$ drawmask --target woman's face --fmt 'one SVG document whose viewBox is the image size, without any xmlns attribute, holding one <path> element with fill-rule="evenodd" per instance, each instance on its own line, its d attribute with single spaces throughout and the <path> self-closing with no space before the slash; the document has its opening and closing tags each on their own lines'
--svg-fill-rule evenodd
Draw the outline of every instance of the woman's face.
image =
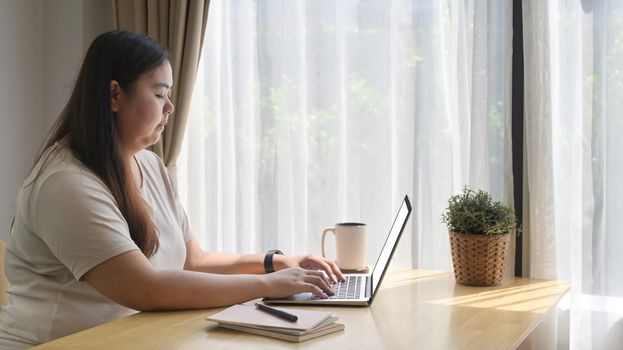
<svg viewBox="0 0 623 350">
<path fill-rule="evenodd" d="M 116 113 L 117 127 L 123 151 L 131 155 L 155 143 L 159 140 L 170 115 L 174 111 L 174 107 L 170 100 L 172 84 L 172 70 L 170 64 L 167 60 L 166 62 L 152 70 L 141 75 L 136 81 L 130 91 L 123 90 L 115 80 L 111 81 L 111 103 L 112 111 Z"/>
</svg>

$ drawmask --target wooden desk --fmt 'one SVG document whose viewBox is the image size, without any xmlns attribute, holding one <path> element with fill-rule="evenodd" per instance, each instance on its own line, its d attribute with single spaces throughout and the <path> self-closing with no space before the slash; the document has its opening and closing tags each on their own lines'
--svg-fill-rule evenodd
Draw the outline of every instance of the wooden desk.
<svg viewBox="0 0 623 350">
<path fill-rule="evenodd" d="M 298 343 L 291 343 L 280 340 L 217 328 L 214 323 L 205 321 L 205 317 L 223 309 L 165 312 L 145 312 L 98 326 L 39 346 L 34 349 L 251 349 L 335 349 L 339 348 L 390 349 L 512 349 L 517 347 L 539 323 L 545 314 L 569 290 L 569 284 L 562 282 L 515 278 L 506 280 L 501 287 L 468 287 L 456 284 L 452 273 L 417 270 L 403 270 L 389 273 L 371 307 L 311 307 L 332 311 L 346 327 L 345 331 Z"/>
</svg>

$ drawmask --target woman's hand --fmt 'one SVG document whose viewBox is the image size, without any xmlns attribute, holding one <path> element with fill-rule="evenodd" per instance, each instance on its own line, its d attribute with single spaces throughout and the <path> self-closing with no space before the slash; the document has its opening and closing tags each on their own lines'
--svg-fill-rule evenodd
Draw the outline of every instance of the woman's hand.
<svg viewBox="0 0 623 350">
<path fill-rule="evenodd" d="M 325 272 L 332 282 L 345 281 L 345 278 L 337 265 L 331 260 L 310 254 L 306 255 L 297 255 L 293 256 L 283 255 L 274 255 L 272 259 L 277 270 L 292 267 L 298 267 L 309 270 L 320 270 Z"/>
<path fill-rule="evenodd" d="M 297 293 L 306 292 L 310 292 L 321 298 L 328 298 L 327 294 L 332 295 L 336 292 L 329 286 L 329 282 L 321 271 L 310 270 L 306 270 L 299 267 L 292 267 L 283 269 L 263 276 L 267 284 L 267 297 L 275 298 L 280 297 L 286 297 Z"/>
</svg>

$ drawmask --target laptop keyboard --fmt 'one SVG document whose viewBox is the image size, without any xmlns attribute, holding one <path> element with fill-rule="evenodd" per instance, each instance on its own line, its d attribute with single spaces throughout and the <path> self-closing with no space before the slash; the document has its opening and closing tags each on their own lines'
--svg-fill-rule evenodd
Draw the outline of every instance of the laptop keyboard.
<svg viewBox="0 0 623 350">
<path fill-rule="evenodd" d="M 335 293 L 334 295 L 330 295 L 327 299 L 357 299 L 360 297 L 361 285 L 362 281 L 364 280 L 365 276 L 345 276 L 347 281 L 335 283 L 330 283 L 330 286 L 334 289 Z M 314 295 L 313 299 L 321 299 Z"/>
</svg>

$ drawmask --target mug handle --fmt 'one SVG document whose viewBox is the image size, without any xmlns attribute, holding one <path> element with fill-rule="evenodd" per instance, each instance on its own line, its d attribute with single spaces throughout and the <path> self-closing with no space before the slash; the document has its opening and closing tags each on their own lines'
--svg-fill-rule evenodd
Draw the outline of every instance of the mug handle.
<svg viewBox="0 0 623 350">
<path fill-rule="evenodd" d="M 332 232 L 335 236 L 335 229 L 334 227 L 330 227 L 325 229 L 324 228 L 321 240 L 321 249 L 322 257 L 326 257 L 325 252 L 325 241 L 326 233 L 328 232 Z"/>
</svg>

